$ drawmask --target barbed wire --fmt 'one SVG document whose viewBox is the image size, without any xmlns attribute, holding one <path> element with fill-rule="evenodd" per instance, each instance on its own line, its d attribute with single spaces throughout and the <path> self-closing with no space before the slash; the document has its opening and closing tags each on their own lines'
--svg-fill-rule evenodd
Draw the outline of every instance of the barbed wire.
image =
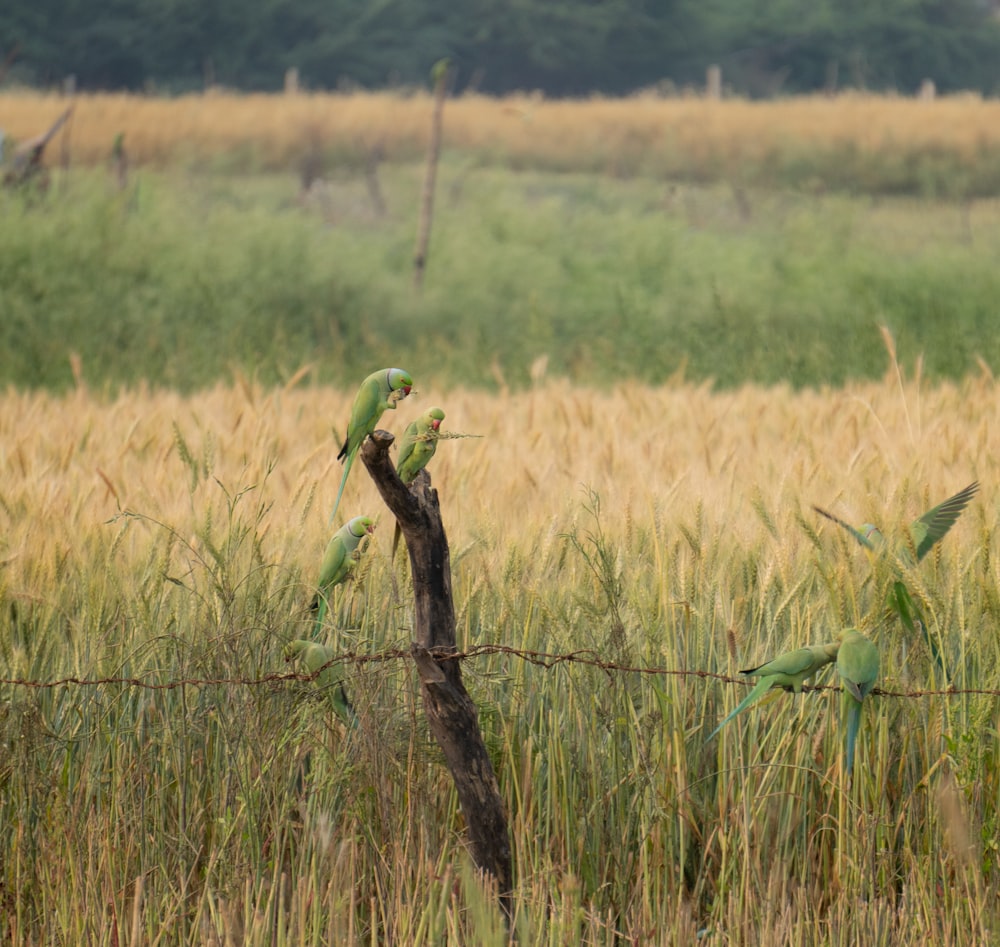
<svg viewBox="0 0 1000 947">
<path fill-rule="evenodd" d="M 190 686 L 233 686 L 256 687 L 293 681 L 313 681 L 328 668 L 344 664 L 374 664 L 411 658 L 411 650 L 396 648 L 373 653 L 345 652 L 333 656 L 321 667 L 311 672 L 272 672 L 255 677 L 244 676 L 187 678 L 158 682 L 130 676 L 112 676 L 93 678 L 69 676 L 49 681 L 20 678 L 0 678 L 0 684 L 36 689 L 49 689 L 72 686 L 86 687 L 117 686 L 140 688 L 150 690 L 172 690 Z M 462 661 L 497 654 L 509 656 L 549 670 L 561 664 L 576 664 L 595 668 L 606 672 L 668 677 L 688 677 L 752 687 L 754 680 L 698 669 L 677 669 L 652 666 L 622 664 L 604 659 L 593 649 L 584 649 L 563 653 L 543 652 L 494 644 L 476 646 L 465 651 L 430 649 L 429 654 L 437 660 Z M 949 688 L 906 691 L 885 690 L 875 687 L 871 693 L 877 696 L 901 699 L 971 695 L 1000 697 L 1000 690 L 979 688 Z M 803 691 L 842 691 L 837 685 L 805 685 Z"/>
</svg>

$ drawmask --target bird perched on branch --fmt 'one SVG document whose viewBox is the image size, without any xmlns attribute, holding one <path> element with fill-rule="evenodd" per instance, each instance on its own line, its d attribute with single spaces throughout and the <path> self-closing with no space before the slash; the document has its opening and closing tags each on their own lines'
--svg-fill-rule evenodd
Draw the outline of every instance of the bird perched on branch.
<svg viewBox="0 0 1000 947">
<path fill-rule="evenodd" d="M 847 727 L 845 748 L 847 777 L 849 781 L 853 771 L 854 757 L 863 701 L 873 688 L 879 672 L 879 655 L 877 647 L 869 639 L 853 628 L 847 628 L 841 634 L 840 648 L 837 657 L 837 670 L 844 687 L 842 704 Z"/>
<path fill-rule="evenodd" d="M 434 406 L 409 424 L 405 430 L 400 442 L 396 472 L 404 484 L 410 484 L 419 471 L 425 467 L 436 451 L 437 443 L 436 435 L 445 416 L 444 410 Z"/>
<path fill-rule="evenodd" d="M 405 430 L 400 442 L 396 471 L 401 481 L 405 484 L 411 483 L 419 472 L 424 468 L 435 453 L 438 439 L 437 435 L 445 415 L 441 408 L 433 407 L 409 424 Z M 395 526 L 390 559 L 394 560 L 401 533 L 400 525 L 397 521 Z"/>
<path fill-rule="evenodd" d="M 395 409 L 398 402 L 410 394 L 413 384 L 411 376 L 404 370 L 397 368 L 387 368 L 374 372 L 365 378 L 355 396 L 344 442 L 336 458 L 345 462 L 344 471 L 333 510 L 330 516 L 331 524 L 335 516 L 355 457 L 362 443 L 374 430 L 385 409 Z"/>
<path fill-rule="evenodd" d="M 797 694 L 801 692 L 805 680 L 812 677 L 826 665 L 832 663 L 837 657 L 839 642 L 828 644 L 808 646 L 783 653 L 771 661 L 753 668 L 741 670 L 741 674 L 760 677 L 758 681 L 749 693 L 734 710 L 729 713 L 706 740 L 710 741 L 730 720 L 763 696 L 770 688 L 779 687 Z"/>
<path fill-rule="evenodd" d="M 366 516 L 358 516 L 351 519 L 332 535 L 325 551 L 321 566 L 317 592 L 310 605 L 310 609 L 317 612 L 315 630 L 318 634 L 329 606 L 329 599 L 333 588 L 346 580 L 357 564 L 357 551 L 362 539 L 374 531 L 374 521 Z"/>
<path fill-rule="evenodd" d="M 43 151 L 52 139 L 73 114 L 74 106 L 70 105 L 57 118 L 47 131 L 21 143 L 14 152 L 11 168 L 5 173 L 3 180 L 4 185 L 22 185 L 37 177 L 43 186 L 47 186 L 47 173 L 42 164 Z"/>
</svg>

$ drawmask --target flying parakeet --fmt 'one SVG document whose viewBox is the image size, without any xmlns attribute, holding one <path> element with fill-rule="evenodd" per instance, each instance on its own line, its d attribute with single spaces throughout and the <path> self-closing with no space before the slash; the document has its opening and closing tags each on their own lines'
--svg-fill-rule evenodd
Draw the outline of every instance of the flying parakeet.
<svg viewBox="0 0 1000 947">
<path fill-rule="evenodd" d="M 863 702 L 874 686 L 879 672 L 879 656 L 877 647 L 853 627 L 842 631 L 840 647 L 837 657 L 837 670 L 844 686 L 843 707 L 846 718 L 846 775 L 849 780 L 853 770 L 854 755 Z"/>
<path fill-rule="evenodd" d="M 364 536 L 374 531 L 374 521 L 366 516 L 359 516 L 351 519 L 332 536 L 326 549 L 321 566 L 317 592 L 310 606 L 317 614 L 316 630 L 320 628 L 326 613 L 333 588 L 344 581 L 354 569 L 357 561 L 355 553 Z"/>
<path fill-rule="evenodd" d="M 388 368 L 371 373 L 362 383 L 355 397 L 344 443 L 337 458 L 345 463 L 344 471 L 333 510 L 330 516 L 330 523 L 334 519 L 352 465 L 357 452 L 367 436 L 373 432 L 384 410 L 395 409 L 398 402 L 410 394 L 413 384 L 412 378 L 406 371 L 396 368 Z"/>
<path fill-rule="evenodd" d="M 974 481 L 954 495 L 926 512 L 910 525 L 910 537 L 917 562 L 921 561 L 936 543 L 944 537 L 957 520 L 979 488 L 979 481 Z M 884 536 L 875 524 L 866 523 L 857 529 L 822 508 L 814 506 L 814 510 L 844 528 L 862 545 L 875 552 L 884 546 Z M 901 558 L 910 558 L 910 548 L 904 544 L 898 553 Z"/>
<path fill-rule="evenodd" d="M 320 671 L 315 680 L 317 686 L 323 689 L 333 709 L 344 722 L 353 727 L 357 725 L 357 717 L 342 680 L 339 676 L 340 668 L 338 664 L 331 664 L 324 668 L 334 657 L 334 649 L 313 641 L 298 639 L 289 642 L 284 649 L 284 657 L 287 662 L 297 658 L 310 674 Z"/>
<path fill-rule="evenodd" d="M 836 659 L 840 643 L 832 643 L 805 647 L 784 653 L 769 662 L 750 669 L 740 670 L 740 674 L 760 676 L 758 682 L 734 710 L 730 712 L 705 741 L 708 742 L 734 717 L 760 698 L 773 687 L 781 687 L 799 694 L 805 680 L 813 676 L 822 668 Z"/>
<path fill-rule="evenodd" d="M 434 437 L 446 415 L 442 409 L 435 407 L 427 411 L 407 426 L 400 442 L 396 471 L 404 485 L 411 483 L 419 471 L 424 468 L 436 451 L 437 439 Z"/>
<path fill-rule="evenodd" d="M 904 542 L 897 551 L 898 559 L 905 564 L 919 563 L 948 532 L 976 493 L 979 487 L 978 481 L 974 481 L 953 496 L 929 510 L 911 524 L 909 528 L 911 545 Z M 903 581 L 897 577 L 893 582 L 888 599 L 889 607 L 899 618 L 905 629 L 914 636 L 919 632 L 938 666 L 944 671 L 944 665 L 936 642 L 931 638 L 920 610 Z M 885 540 L 880 528 L 868 522 L 857 529 L 825 510 L 814 506 L 816 511 L 844 528 L 862 545 L 875 553 L 885 549 Z"/>
</svg>

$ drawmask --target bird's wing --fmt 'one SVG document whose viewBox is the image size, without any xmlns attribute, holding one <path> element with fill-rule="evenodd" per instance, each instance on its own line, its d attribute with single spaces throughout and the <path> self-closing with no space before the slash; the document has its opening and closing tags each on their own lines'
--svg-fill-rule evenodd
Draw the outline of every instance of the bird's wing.
<svg viewBox="0 0 1000 947">
<path fill-rule="evenodd" d="M 914 543 L 917 561 L 921 560 L 939 540 L 943 538 L 957 520 L 979 488 L 978 481 L 974 481 L 956 494 L 925 513 L 911 525 L 911 533 Z"/>
<path fill-rule="evenodd" d="M 758 674 L 763 676 L 786 675 L 790 677 L 800 676 L 807 677 L 812 672 L 833 659 L 824 656 L 822 659 L 809 647 L 796 649 L 782 654 L 771 661 L 752 669 L 742 670 L 742 674 Z"/>
<path fill-rule="evenodd" d="M 343 536 L 339 530 L 332 538 L 326 550 L 321 567 L 318 583 L 320 590 L 325 591 L 337 575 L 341 568 L 347 553 Z"/>
</svg>

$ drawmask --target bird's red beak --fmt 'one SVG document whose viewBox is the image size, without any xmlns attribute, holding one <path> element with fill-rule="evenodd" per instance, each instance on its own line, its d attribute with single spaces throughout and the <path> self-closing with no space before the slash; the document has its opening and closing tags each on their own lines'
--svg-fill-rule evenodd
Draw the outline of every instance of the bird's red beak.
<svg viewBox="0 0 1000 947">
<path fill-rule="evenodd" d="M 366 533 L 371 534 L 373 533 L 375 528 L 375 524 L 372 524 L 366 527 Z"/>
<path fill-rule="evenodd" d="M 405 386 L 402 388 L 403 394 L 404 392 L 404 397 L 409 395 L 411 392 L 411 387 L 413 386 Z"/>
<path fill-rule="evenodd" d="M 441 421 L 435 418 L 432 423 L 432 427 L 435 432 L 439 430 Z"/>
</svg>

